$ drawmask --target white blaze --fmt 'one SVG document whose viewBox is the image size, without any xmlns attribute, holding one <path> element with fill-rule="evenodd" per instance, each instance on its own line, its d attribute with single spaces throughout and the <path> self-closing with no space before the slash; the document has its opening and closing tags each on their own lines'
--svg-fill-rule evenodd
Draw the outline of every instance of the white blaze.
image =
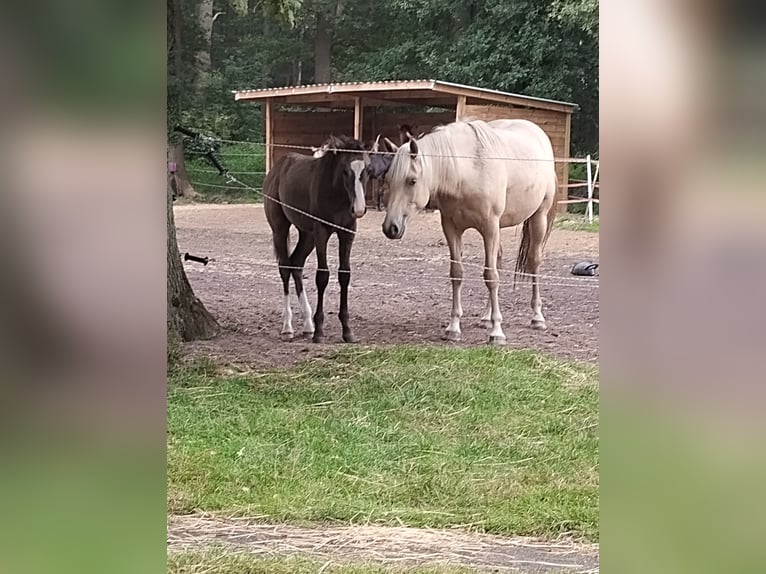
<svg viewBox="0 0 766 574">
<path fill-rule="evenodd" d="M 365 165 L 363 160 L 353 160 L 350 165 L 355 175 L 355 197 L 353 207 L 353 212 L 356 218 L 360 218 L 365 214 L 366 204 L 364 187 L 362 183 L 361 178 Z"/>
</svg>

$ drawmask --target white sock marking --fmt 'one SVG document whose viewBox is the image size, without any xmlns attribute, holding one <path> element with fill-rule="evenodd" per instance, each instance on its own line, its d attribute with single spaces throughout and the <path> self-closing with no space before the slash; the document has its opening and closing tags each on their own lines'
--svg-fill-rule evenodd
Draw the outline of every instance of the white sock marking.
<svg viewBox="0 0 766 574">
<path fill-rule="evenodd" d="M 303 333 L 314 333 L 315 327 L 313 322 L 312 309 L 308 300 L 305 289 L 301 294 L 300 301 L 301 308 L 301 312 L 303 317 Z"/>
<path fill-rule="evenodd" d="M 290 305 L 290 299 L 289 294 L 284 296 L 283 321 L 282 334 L 293 334 L 292 319 L 292 313 Z"/>
</svg>

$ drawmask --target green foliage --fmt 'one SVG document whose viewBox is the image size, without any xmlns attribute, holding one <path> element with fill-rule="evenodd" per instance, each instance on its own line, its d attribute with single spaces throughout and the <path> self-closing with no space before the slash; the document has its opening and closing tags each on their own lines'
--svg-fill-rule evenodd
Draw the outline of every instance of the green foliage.
<svg viewBox="0 0 766 574">
<path fill-rule="evenodd" d="M 229 378 L 206 374 L 181 374 L 168 380 L 168 491 L 170 511 L 180 513 L 197 510 L 266 515 L 277 521 L 345 521 L 439 527 L 471 523 L 491 533 L 554 536 L 568 531 L 594 540 L 598 535 L 598 375 L 595 367 L 561 362 L 530 352 L 420 347 L 344 349 L 329 359 L 310 362 L 296 369 Z"/>
<path fill-rule="evenodd" d="M 249 87 L 260 88 L 313 82 L 313 49 L 317 12 L 322 12 L 332 28 L 334 81 L 433 78 L 577 103 L 581 109 L 573 116 L 572 139 L 573 154 L 581 155 L 598 149 L 598 0 L 360 0 L 353 2 L 334 0 L 272 0 L 264 4 L 251 2 L 245 11 L 246 0 L 228 0 L 239 8 L 227 10 L 214 24 L 211 51 L 213 70 L 207 77 L 195 70 L 193 54 L 199 44 L 194 10 L 184 9 L 185 27 L 184 70 L 183 120 L 192 127 L 204 127 L 220 136 L 251 141 L 263 141 L 261 113 L 258 106 L 234 101 L 230 91 Z M 170 77 L 168 90 L 178 95 L 178 80 Z"/>
<path fill-rule="evenodd" d="M 243 187 L 235 182 L 229 182 L 219 174 L 216 168 L 198 152 L 187 153 L 188 159 L 186 163 L 187 173 L 196 190 L 203 195 L 206 201 L 225 203 L 240 203 L 260 201 L 262 197 L 261 192 L 265 169 L 265 160 L 264 147 L 256 143 L 241 143 L 237 144 L 224 144 L 216 154 L 230 173 L 244 184 L 256 189 L 256 192 Z"/>
</svg>

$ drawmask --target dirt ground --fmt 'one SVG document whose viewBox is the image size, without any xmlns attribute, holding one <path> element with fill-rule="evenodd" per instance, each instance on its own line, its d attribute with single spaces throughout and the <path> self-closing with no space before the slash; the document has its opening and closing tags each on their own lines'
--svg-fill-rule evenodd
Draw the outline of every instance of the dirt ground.
<svg viewBox="0 0 766 574">
<path fill-rule="evenodd" d="M 214 340 L 187 344 L 186 349 L 194 355 L 207 355 L 225 364 L 264 367 L 285 366 L 313 356 L 324 355 L 342 343 L 338 318 L 339 286 L 333 277 L 326 293 L 325 344 L 316 345 L 300 334 L 301 319 L 297 299 L 293 296 L 295 339 L 287 343 L 281 340 L 282 286 L 272 251 L 271 234 L 261 205 L 176 205 L 175 214 L 180 252 L 215 259 L 206 266 L 189 261 L 184 264 L 195 292 L 224 327 L 222 334 Z M 448 250 L 442 234 L 438 213 L 424 213 L 411 220 L 403 240 L 390 241 L 380 231 L 384 213 L 371 211 L 361 220 L 352 253 L 352 278 L 350 290 L 351 323 L 360 344 L 422 343 L 456 345 L 442 340 L 442 332 L 448 322 L 451 305 Z M 503 230 L 505 271 L 501 271 L 500 301 L 508 348 L 529 348 L 544 351 L 563 358 L 592 361 L 598 360 L 599 294 L 597 279 L 571 276 L 571 265 L 584 259 L 598 261 L 598 234 L 583 231 L 553 230 L 540 273 L 546 275 L 541 290 L 548 330 L 543 332 L 529 328 L 531 287 L 525 283 L 512 290 L 512 274 L 520 233 L 518 228 Z M 464 243 L 465 280 L 463 286 L 463 339 L 457 346 L 485 345 L 489 334 L 477 324 L 488 294 L 482 280 L 483 248 L 478 232 L 467 231 Z M 312 308 L 317 300 L 313 277 L 317 261 L 312 253 L 303 272 Z M 337 240 L 333 236 L 329 249 L 330 269 L 337 268 Z"/>
<path fill-rule="evenodd" d="M 372 525 L 313 528 L 274 524 L 265 524 L 247 519 L 192 515 L 171 517 L 168 522 L 168 548 L 169 552 L 202 551 L 212 548 L 225 549 L 227 553 L 242 552 L 261 558 L 299 556 L 329 561 L 325 565 L 360 562 L 369 562 L 398 567 L 437 565 L 464 566 L 483 572 L 516 572 L 526 574 L 549 574 L 565 572 L 588 574 L 598 572 L 598 545 L 565 541 L 551 542 L 528 538 L 495 536 L 461 531 L 377 526 Z"/>
</svg>

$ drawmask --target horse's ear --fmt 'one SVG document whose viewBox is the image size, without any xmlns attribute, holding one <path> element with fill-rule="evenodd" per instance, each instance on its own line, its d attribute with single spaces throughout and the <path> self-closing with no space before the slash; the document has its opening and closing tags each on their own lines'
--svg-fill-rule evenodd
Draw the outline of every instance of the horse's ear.
<svg viewBox="0 0 766 574">
<path fill-rule="evenodd" d="M 378 134 L 378 135 L 370 150 L 371 151 L 377 153 L 379 150 L 379 142 L 381 135 L 382 134 Z"/>
<path fill-rule="evenodd" d="M 412 159 L 416 159 L 418 152 L 418 147 L 414 138 L 410 138 L 409 142 L 410 148 L 410 154 Z"/>
<path fill-rule="evenodd" d="M 399 148 L 399 146 L 393 143 L 389 138 L 385 137 L 384 136 L 384 141 L 385 143 L 388 147 L 390 152 L 396 152 Z"/>
<path fill-rule="evenodd" d="M 337 154 L 338 153 L 338 149 L 340 146 L 340 140 L 335 136 L 331 134 L 326 144 L 327 148 L 327 149 L 332 148 L 333 148 L 333 154 Z"/>
</svg>

